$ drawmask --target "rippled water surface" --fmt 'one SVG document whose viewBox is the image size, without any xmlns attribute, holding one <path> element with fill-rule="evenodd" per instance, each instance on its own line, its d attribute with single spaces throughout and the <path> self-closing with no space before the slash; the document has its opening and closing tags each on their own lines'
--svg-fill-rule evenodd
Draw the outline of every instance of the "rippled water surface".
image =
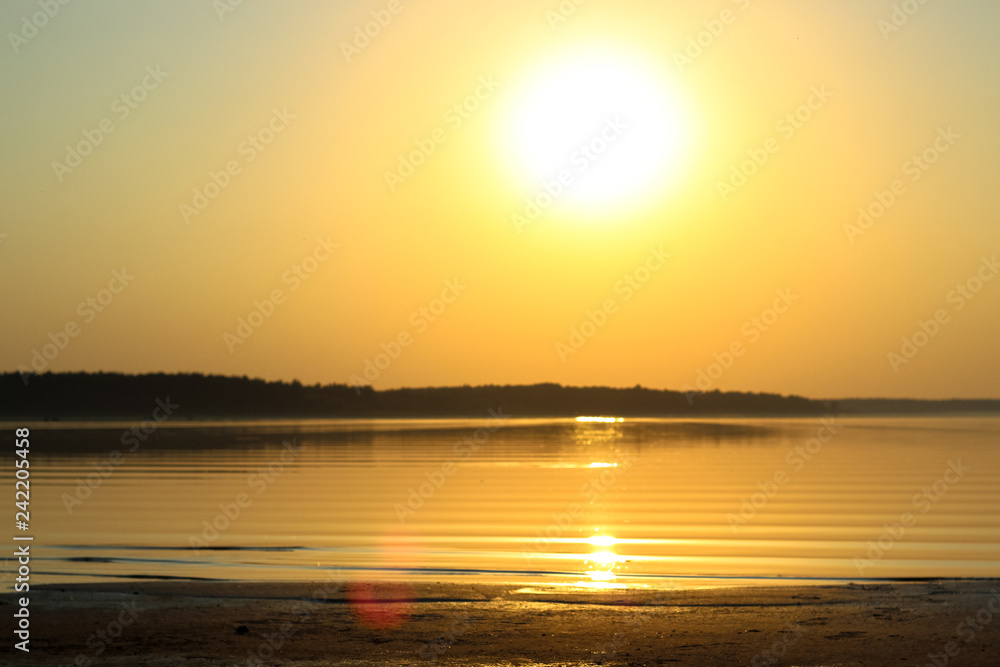
<svg viewBox="0 0 1000 667">
<path fill-rule="evenodd" d="M 615 585 L 757 581 L 781 578 L 852 579 L 915 577 L 1000 577 L 1000 417 L 884 418 L 576 421 L 569 419 L 394 420 L 163 424 L 144 442 L 125 434 L 132 424 L 35 424 L 31 434 L 33 582 L 82 581 L 129 577 L 292 580 L 328 578 L 472 578 L 483 581 L 535 581 Z M 4 488 L 13 489 L 13 461 L 5 452 Z M 5 585 L 12 584 L 8 560 Z"/>
</svg>

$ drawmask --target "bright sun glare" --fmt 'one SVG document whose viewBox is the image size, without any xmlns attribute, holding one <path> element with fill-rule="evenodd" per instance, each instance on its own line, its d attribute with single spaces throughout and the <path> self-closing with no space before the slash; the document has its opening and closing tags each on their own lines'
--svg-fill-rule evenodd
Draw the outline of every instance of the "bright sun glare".
<svg viewBox="0 0 1000 667">
<path fill-rule="evenodd" d="M 604 535 L 598 535 L 589 538 L 588 543 L 594 546 L 598 546 L 605 547 L 612 546 L 618 542 L 615 537 Z"/>
<path fill-rule="evenodd" d="M 509 119 L 509 133 L 516 168 L 530 192 L 542 192 L 562 175 L 564 190 L 552 198 L 587 205 L 630 204 L 642 195 L 670 187 L 673 175 L 681 166 L 689 127 L 668 75 L 619 56 L 596 54 L 586 57 L 565 58 L 539 70 L 521 89 Z"/>
</svg>

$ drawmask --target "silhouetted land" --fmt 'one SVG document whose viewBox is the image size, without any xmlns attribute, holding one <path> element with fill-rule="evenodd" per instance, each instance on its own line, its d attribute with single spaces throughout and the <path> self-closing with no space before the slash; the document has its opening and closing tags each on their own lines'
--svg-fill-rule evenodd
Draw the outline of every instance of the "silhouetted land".
<svg viewBox="0 0 1000 667">
<path fill-rule="evenodd" d="M 380 391 L 340 384 L 304 386 L 298 382 L 270 382 L 258 379 L 194 374 L 49 373 L 27 377 L 27 385 L 17 373 L 0 374 L 0 417 L 10 419 L 96 419 L 116 417 L 141 418 L 150 414 L 158 399 L 180 405 L 176 417 L 183 419 L 217 418 L 426 417 L 464 416 L 483 417 L 488 409 L 502 408 L 505 413 L 515 417 L 599 415 L 638 416 L 757 415 L 814 415 L 834 412 L 851 413 L 979 412 L 1000 410 L 1000 400 L 927 401 L 860 399 L 833 402 L 763 393 L 711 392 L 689 396 L 681 392 L 643 388 L 567 387 L 555 384 L 400 389 Z"/>
<path fill-rule="evenodd" d="M 945 413 L 996 412 L 1000 411 L 1000 400 L 981 399 L 920 400 L 916 399 L 846 399 L 837 402 L 842 413 L 891 414 L 933 413 Z"/>
</svg>

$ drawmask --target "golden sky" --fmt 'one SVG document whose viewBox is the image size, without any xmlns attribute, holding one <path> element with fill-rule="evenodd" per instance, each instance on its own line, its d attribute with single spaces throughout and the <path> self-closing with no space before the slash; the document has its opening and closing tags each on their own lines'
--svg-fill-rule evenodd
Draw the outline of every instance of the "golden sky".
<svg viewBox="0 0 1000 667">
<path fill-rule="evenodd" d="M 453 0 L 88 2 L 67 4 L 9 1 L 0 5 L 0 126 L 0 262 L 5 320 L 0 369 L 194 371 L 313 382 L 367 382 L 380 387 L 556 381 L 571 384 L 768 391 L 815 396 L 1000 397 L 999 189 L 997 185 L 1000 5 L 986 0 L 942 3 L 872 1 L 782 2 L 525 1 L 486 3 Z"/>
</svg>

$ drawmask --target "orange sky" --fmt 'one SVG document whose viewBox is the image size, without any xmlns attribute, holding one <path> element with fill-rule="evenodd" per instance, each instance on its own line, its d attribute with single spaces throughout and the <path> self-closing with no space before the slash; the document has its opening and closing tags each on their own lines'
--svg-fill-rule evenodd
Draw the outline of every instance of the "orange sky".
<svg viewBox="0 0 1000 667">
<path fill-rule="evenodd" d="M 0 50 L 2 147 L 0 255 L 5 320 L 0 369 L 195 371 L 313 382 L 370 382 L 375 386 L 556 382 L 574 384 L 769 391 L 817 396 L 1000 397 L 1000 266 L 1000 190 L 996 186 L 1000 4 L 915 2 L 912 15 L 894 13 L 893 2 L 587 2 L 561 15 L 559 2 L 468 3 L 451 0 L 364 2 L 173 2 L 150 6 L 108 0 L 62 6 L 50 17 L 34 2 L 3 2 L 0 19 L 8 43 Z"/>
</svg>

